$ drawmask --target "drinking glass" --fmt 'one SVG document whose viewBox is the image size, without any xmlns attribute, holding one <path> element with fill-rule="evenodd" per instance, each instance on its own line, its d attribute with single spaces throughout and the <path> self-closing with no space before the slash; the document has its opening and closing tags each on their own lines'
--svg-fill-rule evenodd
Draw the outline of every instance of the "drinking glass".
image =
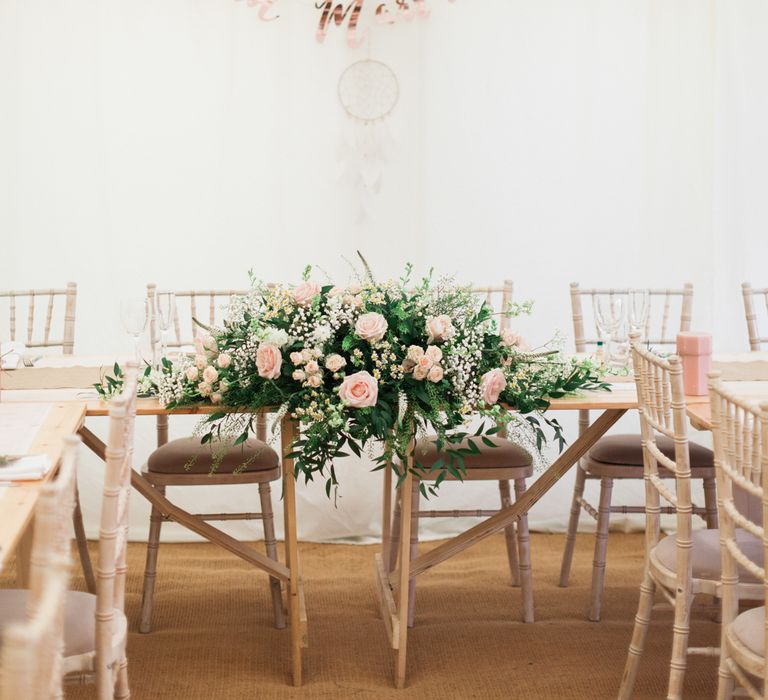
<svg viewBox="0 0 768 700">
<path fill-rule="evenodd" d="M 156 316 L 158 328 L 160 332 L 161 356 L 161 361 L 167 354 L 167 334 L 171 327 L 174 318 L 175 300 L 175 294 L 172 292 L 161 292 L 156 295 Z"/>
<path fill-rule="evenodd" d="M 135 355 L 137 362 L 141 361 L 139 346 L 141 336 L 146 328 L 149 314 L 148 303 L 147 299 L 126 299 L 120 302 L 120 311 L 121 321 L 126 332 L 133 338 Z"/>
<path fill-rule="evenodd" d="M 593 308 L 595 321 L 601 336 L 605 339 L 605 354 L 606 364 L 610 364 L 612 354 L 611 340 L 616 336 L 623 321 L 626 309 L 625 304 L 625 300 L 623 295 L 595 295 L 593 298 Z"/>
<path fill-rule="evenodd" d="M 648 319 L 650 307 L 650 297 L 649 290 L 645 289 L 631 289 L 628 294 L 628 304 L 630 331 L 638 332 L 642 332 L 646 325 Z"/>
</svg>

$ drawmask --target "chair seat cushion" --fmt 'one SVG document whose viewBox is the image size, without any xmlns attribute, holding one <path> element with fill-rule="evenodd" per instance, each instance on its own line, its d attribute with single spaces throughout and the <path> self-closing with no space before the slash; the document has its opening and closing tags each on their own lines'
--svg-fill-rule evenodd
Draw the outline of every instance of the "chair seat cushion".
<svg viewBox="0 0 768 700">
<path fill-rule="evenodd" d="M 64 658 L 73 657 L 96 652 L 95 631 L 96 596 L 88 593 L 68 591 L 65 602 L 65 623 Z M 25 621 L 28 590 L 19 589 L 8 589 L 0 591 L 0 633 L 6 624 Z M 115 609 L 113 621 L 113 640 L 124 640 L 127 633 L 127 622 L 123 613 Z"/>
<path fill-rule="evenodd" d="M 622 434 L 608 436 L 599 440 L 589 452 L 589 456 L 592 460 L 603 463 L 624 466 L 643 466 L 643 454 L 640 434 Z M 689 442 L 689 455 L 692 468 L 713 468 L 714 464 L 712 451 L 700 445 Z M 659 436 L 657 440 L 657 444 L 662 453 L 670 459 L 674 460 L 674 442 L 665 436 Z"/>
<path fill-rule="evenodd" d="M 709 580 L 719 580 L 721 573 L 721 555 L 719 538 L 720 534 L 719 529 L 696 530 L 692 534 L 692 574 L 694 578 Z M 665 568 L 671 571 L 675 571 L 677 567 L 677 553 L 676 538 L 673 534 L 662 539 L 653 550 L 653 558 Z M 763 545 L 761 541 L 745 530 L 737 529 L 736 536 L 739 545 L 747 556 L 759 566 L 763 566 Z M 747 583 L 754 583 L 759 580 L 743 568 L 739 567 L 740 581 Z"/>
<path fill-rule="evenodd" d="M 761 606 L 746 611 L 737 616 L 730 626 L 729 633 L 743 644 L 748 649 L 759 657 L 763 657 L 765 652 L 765 636 L 766 632 L 765 607 Z"/>
<path fill-rule="evenodd" d="M 219 444 L 213 441 L 202 445 L 199 437 L 189 437 L 170 441 L 153 452 L 147 462 L 148 472 L 171 474 L 189 473 L 194 474 L 206 474 L 210 472 L 214 463 L 214 459 L 218 454 Z M 250 439 L 243 443 L 228 449 L 216 469 L 217 473 L 232 473 L 236 471 L 252 472 L 269 470 L 277 467 L 279 463 L 278 455 L 270 446 L 260 440 Z"/>
<path fill-rule="evenodd" d="M 488 437 L 496 446 L 492 448 L 484 444 L 481 438 L 471 438 L 480 451 L 479 454 L 465 455 L 463 459 L 465 468 L 470 469 L 517 468 L 526 468 L 532 466 L 532 456 L 525 450 L 506 438 L 493 435 Z M 434 437 L 420 438 L 417 442 L 415 459 L 422 467 L 429 468 L 436 462 L 439 457 Z M 469 437 L 457 445 L 455 444 L 445 445 L 451 449 L 467 448 Z M 450 455 L 441 454 L 440 456 L 447 457 Z"/>
</svg>

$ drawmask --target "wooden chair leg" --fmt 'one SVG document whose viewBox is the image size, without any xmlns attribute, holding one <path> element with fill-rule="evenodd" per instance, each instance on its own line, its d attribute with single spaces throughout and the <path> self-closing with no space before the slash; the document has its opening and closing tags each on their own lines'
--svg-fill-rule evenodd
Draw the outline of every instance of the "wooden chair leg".
<svg viewBox="0 0 768 700">
<path fill-rule="evenodd" d="M 683 687 L 687 662 L 690 619 L 690 613 L 693 596 L 687 591 L 678 590 L 675 600 L 675 615 L 673 629 L 673 639 L 667 700 L 682 700 L 683 694 Z"/>
<path fill-rule="evenodd" d="M 115 700 L 129 700 L 130 696 L 130 691 L 128 681 L 128 665 L 127 658 L 124 657 L 120 663 L 120 665 L 117 676 L 114 697 Z"/>
<path fill-rule="evenodd" d="M 277 551 L 271 495 L 271 488 L 269 483 L 260 483 L 259 488 L 264 536 L 267 556 L 275 561 L 279 561 Z M 274 617 L 274 624 L 277 629 L 283 629 L 287 626 L 284 612 L 280 580 L 269 576 L 269 584 L 272 598 Z"/>
<path fill-rule="evenodd" d="M 718 675 L 717 700 L 730 700 L 734 697 L 735 685 L 735 680 L 729 667 L 723 661 L 724 653 L 721 646 L 721 660 L 718 671 Z"/>
<path fill-rule="evenodd" d="M 532 571 L 527 512 L 522 514 L 517 523 L 517 532 L 519 556 L 519 563 L 523 612 L 523 621 L 527 623 L 534 623 L 534 604 Z M 525 478 L 515 479 L 515 493 L 516 499 L 520 499 L 526 491 L 526 483 Z"/>
<path fill-rule="evenodd" d="M 143 590 L 139 630 L 142 634 L 151 632 L 152 622 L 153 601 L 160 535 L 163 517 L 160 511 L 153 506 L 151 512 L 148 538 Z M 161 495 L 165 495 L 165 486 L 154 485 L 153 488 L 157 489 Z"/>
<path fill-rule="evenodd" d="M 560 575 L 559 587 L 568 587 L 578 525 L 581 511 L 579 499 L 583 497 L 586 480 L 586 471 L 579 465 L 577 464 L 574 488 L 563 556 Z"/>
<path fill-rule="evenodd" d="M 517 545 L 515 539 L 516 536 L 514 524 L 506 528 L 504 532 L 512 584 L 515 588 L 520 585 L 520 572 Z M 500 480 L 499 485 L 501 504 L 501 509 L 511 506 L 511 498 L 510 485 L 508 480 Z"/>
<path fill-rule="evenodd" d="M 595 622 L 600 620 L 605 577 L 607 548 L 610 520 L 610 514 L 613 479 L 605 477 L 601 479 L 601 485 L 595 543 L 591 592 L 591 600 L 588 619 Z"/>
<path fill-rule="evenodd" d="M 707 528 L 712 529 L 718 528 L 717 500 L 716 495 L 716 478 L 703 479 L 703 485 L 705 505 Z"/>
<path fill-rule="evenodd" d="M 84 525 L 81 506 L 77 484 L 75 484 L 75 504 L 73 514 L 73 522 L 79 556 L 84 576 L 87 591 L 92 594 L 96 594 L 96 583 L 92 563 L 90 557 Z"/>
<path fill-rule="evenodd" d="M 420 506 L 420 499 L 419 480 L 414 479 L 413 483 L 412 494 L 411 536 L 410 539 L 410 556 L 411 560 L 415 559 L 418 555 L 419 527 L 419 519 L 417 514 Z M 411 576 L 409 584 L 408 615 L 408 627 L 414 627 L 416 585 L 416 578 Z"/>
<path fill-rule="evenodd" d="M 643 652 L 652 612 L 655 589 L 655 584 L 646 570 L 646 573 L 640 587 L 640 597 L 631 640 L 619 691 L 618 700 L 628 700 L 632 699 L 635 680 Z"/>
<path fill-rule="evenodd" d="M 401 520 L 401 509 L 400 488 L 397 492 L 390 534 L 390 541 L 388 550 L 389 554 L 389 560 L 384 562 L 390 572 L 394 571 L 397 565 L 398 552 L 399 548 Z"/>
</svg>

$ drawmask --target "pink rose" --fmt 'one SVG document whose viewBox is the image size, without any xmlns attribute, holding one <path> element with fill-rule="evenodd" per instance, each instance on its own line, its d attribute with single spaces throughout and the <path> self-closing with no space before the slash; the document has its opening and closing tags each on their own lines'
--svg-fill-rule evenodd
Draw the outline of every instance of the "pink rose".
<svg viewBox="0 0 768 700">
<path fill-rule="evenodd" d="M 358 319 L 355 325 L 355 333 L 362 339 L 371 342 L 375 342 L 381 340 L 384 336 L 387 330 L 388 326 L 386 319 L 379 313 L 371 312 L 361 315 Z"/>
<path fill-rule="evenodd" d="M 429 317 L 426 322 L 426 331 L 428 334 L 428 343 L 439 343 L 451 339 L 455 334 L 455 329 L 449 316 L 445 315 L 441 315 L 434 317 Z"/>
<path fill-rule="evenodd" d="M 306 374 L 303 370 L 299 369 L 296 369 L 292 374 L 292 378 L 296 381 L 303 382 L 306 378 Z"/>
<path fill-rule="evenodd" d="M 216 361 L 217 365 L 222 369 L 225 369 L 230 366 L 231 362 L 231 356 L 226 353 L 221 353 L 218 357 Z"/>
<path fill-rule="evenodd" d="M 532 348 L 521 335 L 508 328 L 502 329 L 500 336 L 502 344 L 507 347 L 516 347 L 524 352 L 528 351 Z"/>
<path fill-rule="evenodd" d="M 310 360 L 310 361 L 306 363 L 305 368 L 306 373 L 310 375 L 315 374 L 319 371 L 319 367 L 318 363 L 314 360 Z"/>
<path fill-rule="evenodd" d="M 346 377 L 342 382 L 339 388 L 339 396 L 342 401 L 353 408 L 362 408 L 376 405 L 378 394 L 378 381 L 366 371 L 360 371 Z"/>
<path fill-rule="evenodd" d="M 219 384 L 219 392 L 222 394 L 226 393 L 229 390 L 230 386 L 228 382 L 224 379 L 222 379 Z"/>
<path fill-rule="evenodd" d="M 194 343 L 197 354 L 203 355 L 209 353 L 214 353 L 218 352 L 218 346 L 216 340 L 208 333 L 195 336 Z"/>
<path fill-rule="evenodd" d="M 322 385 L 322 374 L 314 374 L 307 377 L 307 384 L 311 387 L 316 388 Z"/>
<path fill-rule="evenodd" d="M 444 355 L 441 350 L 438 346 L 430 345 L 426 350 L 425 355 L 431 362 L 435 363 L 439 363 Z"/>
<path fill-rule="evenodd" d="M 358 283 L 353 283 L 349 285 L 348 289 L 349 293 L 355 295 L 359 294 L 362 290 L 362 286 Z"/>
<path fill-rule="evenodd" d="M 333 286 L 330 291 L 329 289 L 328 296 L 330 298 L 334 298 L 339 296 L 343 294 L 344 293 L 344 289 L 343 288 L 338 286 Z"/>
<path fill-rule="evenodd" d="M 204 355 L 198 354 L 195 358 L 195 364 L 198 369 L 202 370 L 206 367 L 208 363 L 207 359 Z"/>
<path fill-rule="evenodd" d="M 301 352 L 294 351 L 290 353 L 290 358 L 291 362 L 295 365 L 301 365 L 304 360 L 303 356 Z"/>
<path fill-rule="evenodd" d="M 418 360 L 416 364 L 416 368 L 422 368 L 425 370 L 429 370 L 434 364 L 427 354 L 425 354 Z"/>
<path fill-rule="evenodd" d="M 428 376 L 429 368 L 419 365 L 417 365 L 413 371 L 413 378 L 419 381 L 423 381 Z"/>
<path fill-rule="evenodd" d="M 212 388 L 210 384 L 206 382 L 202 382 L 198 384 L 197 389 L 201 396 L 207 396 L 211 394 Z"/>
<path fill-rule="evenodd" d="M 256 363 L 259 376 L 268 379 L 279 379 L 282 362 L 282 357 L 279 348 L 272 344 L 263 342 L 257 347 Z"/>
<path fill-rule="evenodd" d="M 196 381 L 199 376 L 199 372 L 198 368 L 194 366 L 191 366 L 186 369 L 185 375 L 188 381 Z"/>
<path fill-rule="evenodd" d="M 443 379 L 444 373 L 443 369 L 440 365 L 436 364 L 429 369 L 427 376 L 427 379 L 432 382 L 437 383 Z"/>
<path fill-rule="evenodd" d="M 218 393 L 215 393 L 211 394 L 210 399 L 213 404 L 218 404 L 222 401 L 222 397 L 221 393 L 216 392 Z"/>
<path fill-rule="evenodd" d="M 418 362 L 420 358 L 424 356 L 425 352 L 421 347 L 415 345 L 411 345 L 407 351 L 407 360 L 411 361 L 414 364 Z"/>
<path fill-rule="evenodd" d="M 345 367 L 347 363 L 345 359 L 341 355 L 337 354 L 333 354 L 326 358 L 325 367 L 330 371 L 335 373 Z"/>
<path fill-rule="evenodd" d="M 484 374 L 482 378 L 480 387 L 483 401 L 488 405 L 493 405 L 497 402 L 501 393 L 506 387 L 506 379 L 503 370 L 499 368 L 495 368 Z"/>
<path fill-rule="evenodd" d="M 311 360 L 314 356 L 312 349 L 308 348 L 304 348 L 301 352 L 302 361 L 306 363 L 307 362 Z"/>
<path fill-rule="evenodd" d="M 218 378 L 218 373 L 216 369 L 212 366 L 207 366 L 203 372 L 203 378 L 206 383 L 213 384 Z"/>
<path fill-rule="evenodd" d="M 314 281 L 305 281 L 297 285 L 293 290 L 293 297 L 297 304 L 304 306 L 310 305 L 313 299 L 320 293 L 321 289 L 320 285 Z"/>
</svg>

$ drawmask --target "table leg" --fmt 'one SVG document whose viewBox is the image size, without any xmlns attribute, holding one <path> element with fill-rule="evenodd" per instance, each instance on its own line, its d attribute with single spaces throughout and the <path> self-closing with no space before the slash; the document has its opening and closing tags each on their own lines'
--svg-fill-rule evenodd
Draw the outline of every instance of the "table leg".
<svg viewBox="0 0 768 700">
<path fill-rule="evenodd" d="M 382 559 L 385 563 L 389 561 L 392 511 L 392 470 L 391 465 L 388 461 L 384 469 L 383 478 L 382 518 Z"/>
<path fill-rule="evenodd" d="M 34 532 L 34 516 L 30 521 L 17 545 L 16 552 L 16 568 L 17 584 L 19 588 L 29 589 L 30 581 L 31 561 Z"/>
<path fill-rule="evenodd" d="M 409 452 L 406 477 L 402 480 L 399 486 L 401 509 L 399 549 L 399 558 L 400 564 L 397 573 L 397 599 L 398 637 L 395 662 L 395 686 L 399 689 L 405 688 L 407 652 L 409 587 L 411 574 L 410 565 L 411 559 L 410 555 L 412 518 L 412 500 L 413 478 L 411 471 L 413 464 L 413 450 L 411 445 Z"/>
<path fill-rule="evenodd" d="M 293 686 L 302 686 L 302 638 L 299 561 L 296 526 L 296 511 L 294 461 L 284 456 L 292 452 L 295 435 L 295 425 L 293 421 L 283 420 L 281 433 L 283 476 L 283 489 L 286 561 L 290 574 L 288 582 L 287 598 L 291 645 L 291 663 Z"/>
</svg>

